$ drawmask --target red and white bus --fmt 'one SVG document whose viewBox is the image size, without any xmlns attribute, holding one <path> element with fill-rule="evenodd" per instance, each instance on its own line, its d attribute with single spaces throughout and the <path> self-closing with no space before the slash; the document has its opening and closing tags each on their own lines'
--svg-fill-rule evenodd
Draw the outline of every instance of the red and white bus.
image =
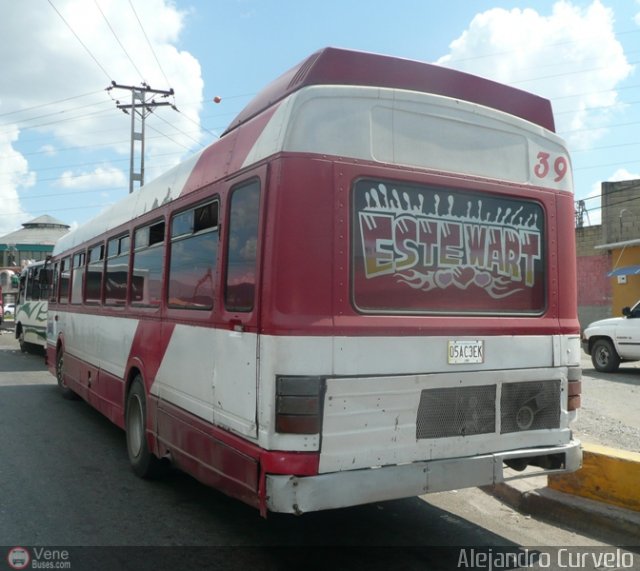
<svg viewBox="0 0 640 571">
<path fill-rule="evenodd" d="M 258 508 L 263 515 L 269 511 L 299 513 L 500 482 L 509 477 L 578 469 L 582 453 L 569 428 L 580 402 L 580 342 L 577 315 L 572 176 L 566 147 L 556 133 L 549 101 L 475 76 L 423 63 L 383 56 L 329 48 L 319 51 L 269 85 L 237 117 L 217 142 L 58 241 L 52 259 L 55 287 L 49 306 L 47 359 L 65 397 L 80 396 L 125 430 L 132 469 L 142 477 L 154 476 L 165 459 L 198 479 Z"/>
</svg>

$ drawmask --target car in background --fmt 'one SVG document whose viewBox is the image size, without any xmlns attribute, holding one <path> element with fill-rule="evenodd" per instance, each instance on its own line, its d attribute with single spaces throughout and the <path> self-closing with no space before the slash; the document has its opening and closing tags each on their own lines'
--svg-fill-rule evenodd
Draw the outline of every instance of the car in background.
<svg viewBox="0 0 640 571">
<path fill-rule="evenodd" d="M 15 315 L 15 304 L 13 303 L 9 303 L 4 305 L 4 317 L 7 318 L 13 318 Z"/>
<path fill-rule="evenodd" d="M 582 346 L 584 351 L 590 355 L 594 368 L 601 372 L 616 372 L 621 362 L 640 361 L 640 300 L 632 307 L 625 307 L 622 311 L 622 317 L 608 318 L 591 323 L 582 333 Z"/>
</svg>

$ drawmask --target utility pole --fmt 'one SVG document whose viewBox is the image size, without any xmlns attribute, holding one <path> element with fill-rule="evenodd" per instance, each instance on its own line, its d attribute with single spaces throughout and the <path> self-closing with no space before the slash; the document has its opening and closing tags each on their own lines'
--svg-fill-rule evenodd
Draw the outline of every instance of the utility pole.
<svg viewBox="0 0 640 571">
<path fill-rule="evenodd" d="M 115 88 L 128 90 L 132 93 L 131 104 L 122 104 L 116 100 L 117 108 L 128 114 L 131 109 L 131 141 L 130 164 L 129 193 L 133 193 L 135 180 L 139 182 L 139 188 L 144 185 L 144 162 L 145 140 L 145 119 L 156 107 L 167 106 L 176 107 L 170 102 L 157 102 L 152 98 L 158 94 L 164 98 L 174 95 L 174 89 L 164 90 L 153 89 L 145 83 L 140 86 L 131 86 L 118 84 L 113 80 L 111 85 L 105 90 L 110 91 Z M 134 169 L 137 145 L 138 145 L 139 167 L 137 171 Z"/>
<path fill-rule="evenodd" d="M 580 199 L 577 203 L 577 208 L 575 212 L 575 227 L 579 229 L 584 228 L 584 217 L 586 212 L 585 201 Z"/>
</svg>

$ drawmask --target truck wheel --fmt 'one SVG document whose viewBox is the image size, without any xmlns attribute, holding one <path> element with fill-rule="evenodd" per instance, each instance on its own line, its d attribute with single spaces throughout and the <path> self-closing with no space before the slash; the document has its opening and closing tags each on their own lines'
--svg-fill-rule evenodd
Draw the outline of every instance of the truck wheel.
<svg viewBox="0 0 640 571">
<path fill-rule="evenodd" d="M 126 402 L 126 413 L 125 422 L 127 449 L 131 467 L 137 476 L 147 479 L 155 479 L 162 475 L 165 470 L 165 463 L 155 456 L 149 448 L 146 436 L 146 421 L 147 415 L 145 390 L 141 376 L 137 375 L 133 381 Z"/>
<path fill-rule="evenodd" d="M 615 349 L 611 341 L 607 339 L 598 339 L 593 345 L 591 352 L 592 362 L 596 370 L 602 372 L 612 372 L 618 369 L 620 362 L 620 358 Z"/>
</svg>

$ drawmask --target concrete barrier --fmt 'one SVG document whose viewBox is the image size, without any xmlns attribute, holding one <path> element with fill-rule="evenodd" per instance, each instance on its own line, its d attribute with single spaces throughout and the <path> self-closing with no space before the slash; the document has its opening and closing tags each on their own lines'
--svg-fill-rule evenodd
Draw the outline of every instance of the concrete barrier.
<svg viewBox="0 0 640 571">
<path fill-rule="evenodd" d="M 640 453 L 630 452 L 593 444 L 584 444 L 583 445 L 583 467 L 575 473 L 548 476 L 548 487 L 554 490 L 602 502 L 624 508 L 640 512 Z"/>
</svg>

